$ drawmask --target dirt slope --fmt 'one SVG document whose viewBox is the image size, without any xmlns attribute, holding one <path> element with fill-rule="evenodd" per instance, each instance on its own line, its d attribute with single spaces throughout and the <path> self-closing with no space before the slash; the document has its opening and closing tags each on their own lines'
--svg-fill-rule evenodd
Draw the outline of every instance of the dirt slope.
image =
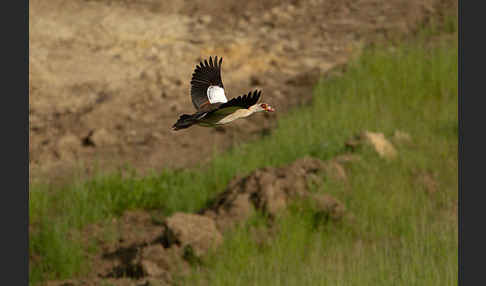
<svg viewBox="0 0 486 286">
<path fill-rule="evenodd" d="M 30 69 L 29 74 L 29 122 L 30 178 L 48 180 L 65 177 L 78 167 L 88 172 L 97 161 L 108 169 L 126 162 L 142 171 L 152 168 L 173 167 L 187 167 L 207 160 L 214 149 L 221 150 L 230 146 L 236 140 L 244 140 L 266 132 L 275 126 L 275 119 L 291 107 L 310 99 L 312 85 L 320 75 L 345 62 L 368 41 L 410 33 L 417 28 L 432 14 L 442 13 L 454 1 L 425 0 L 370 0 L 340 1 L 318 0 L 250 1 L 110 0 L 31 0 L 29 12 Z M 173 133 L 170 128 L 180 114 L 194 111 L 189 96 L 191 74 L 198 61 L 211 55 L 223 56 L 223 81 L 230 97 L 237 96 L 257 88 L 263 89 L 264 99 L 280 111 L 271 115 L 259 114 L 226 127 L 217 129 L 194 128 Z"/>
</svg>

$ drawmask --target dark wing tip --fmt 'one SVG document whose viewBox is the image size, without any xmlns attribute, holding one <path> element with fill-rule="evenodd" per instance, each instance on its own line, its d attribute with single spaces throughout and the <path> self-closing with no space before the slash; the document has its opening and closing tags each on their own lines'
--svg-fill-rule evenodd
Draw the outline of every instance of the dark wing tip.
<svg viewBox="0 0 486 286">
<path fill-rule="evenodd" d="M 218 56 L 210 56 L 209 59 L 205 59 L 200 61 L 199 65 L 196 66 L 197 69 L 208 67 L 215 67 L 219 69 L 221 69 L 223 58 L 221 57 L 219 57 L 219 62 L 218 60 Z"/>
<path fill-rule="evenodd" d="M 220 70 L 221 70 L 222 62 L 223 58 L 221 57 L 220 56 L 219 61 L 217 65 Z M 215 60 L 217 63 L 217 56 Z"/>
<path fill-rule="evenodd" d="M 255 103 L 254 103 L 255 105 L 258 101 L 261 95 L 261 91 L 257 90 L 255 93 Z"/>
<path fill-rule="evenodd" d="M 251 105 L 253 105 L 257 103 L 261 95 L 261 91 L 259 90 L 254 90 L 252 96 L 250 100 L 251 101 Z"/>
<path fill-rule="evenodd" d="M 218 60 L 218 56 L 215 56 L 214 59 L 213 63 L 215 68 L 221 69 L 222 61 L 222 57 L 219 58 L 219 62 Z"/>
</svg>

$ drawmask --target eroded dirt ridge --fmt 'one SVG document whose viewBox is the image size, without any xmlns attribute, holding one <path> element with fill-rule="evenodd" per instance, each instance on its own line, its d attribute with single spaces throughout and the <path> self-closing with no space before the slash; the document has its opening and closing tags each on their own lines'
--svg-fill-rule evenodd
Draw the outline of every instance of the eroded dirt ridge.
<svg viewBox="0 0 486 286">
<path fill-rule="evenodd" d="M 142 211 L 127 212 L 113 224 L 119 235 L 115 242 L 106 240 L 105 231 L 106 226 L 92 225 L 85 229 L 86 237 L 95 237 L 102 246 L 103 252 L 92 257 L 93 268 L 95 272 L 84 279 L 79 279 L 59 282 L 51 281 L 49 285 L 98 285 L 102 280 L 117 285 L 170 285 L 174 280 L 174 275 L 179 276 L 188 274 L 192 264 L 201 262 L 201 257 L 209 251 L 221 245 L 223 241 L 223 233 L 246 221 L 258 211 L 266 216 L 271 224 L 274 219 L 285 212 L 286 206 L 296 199 L 309 199 L 316 204 L 316 223 L 326 223 L 329 219 L 337 221 L 352 217 L 341 202 L 329 195 L 310 191 L 310 184 L 318 184 L 323 181 L 317 178 L 324 176 L 337 181 L 346 182 L 346 173 L 343 164 L 360 158 L 352 155 L 346 155 L 327 161 L 323 161 L 309 157 L 302 158 L 289 165 L 278 168 L 265 168 L 257 170 L 247 176 L 234 178 L 223 193 L 218 196 L 211 205 L 195 214 L 177 212 L 166 218 L 160 223 L 156 223 L 149 213 Z M 267 243 L 271 236 L 278 232 L 277 225 L 263 229 L 252 229 L 254 239 L 258 240 L 264 231 L 262 242 Z"/>
<path fill-rule="evenodd" d="M 84 229 L 86 239 L 95 239 L 101 246 L 102 251 L 90 257 L 93 271 L 84 278 L 61 281 L 51 281 L 46 284 L 53 286 L 68 285 L 99 285 L 109 283 L 113 285 L 174 285 L 179 277 L 189 274 L 193 265 L 203 266 L 202 259 L 211 249 L 215 249 L 223 243 L 224 238 L 223 234 L 246 222 L 258 212 L 266 217 L 267 224 L 263 227 L 251 226 L 248 233 L 258 244 L 269 246 L 273 237 L 279 232 L 278 224 L 274 223 L 276 218 L 286 215 L 287 207 L 295 201 L 306 200 L 312 204 L 315 228 L 332 221 L 342 223 L 359 223 L 359 218 L 355 218 L 342 202 L 328 194 L 326 189 L 318 191 L 312 187 L 322 187 L 323 178 L 347 185 L 348 174 L 346 170 L 350 165 L 364 159 L 352 152 L 362 148 L 372 148 L 382 159 L 393 160 L 400 156 L 395 146 L 414 144 L 409 134 L 397 130 L 389 140 L 381 133 L 365 131 L 348 140 L 345 144 L 352 151 L 326 161 L 306 156 L 282 167 L 267 167 L 255 170 L 246 176 L 237 176 L 228 185 L 225 191 L 218 196 L 205 208 L 196 213 L 186 213 L 178 212 L 164 218 L 156 218 L 148 212 L 139 210 L 128 212 L 108 224 L 93 224 Z M 435 180 L 427 173 L 417 175 L 417 182 L 426 192 L 430 193 L 431 186 L 437 187 Z M 111 230 L 116 236 L 107 235 Z"/>
<path fill-rule="evenodd" d="M 275 118 L 296 104 L 307 102 L 311 96 L 311 89 L 319 75 L 345 62 L 367 42 L 385 36 L 411 33 L 432 14 L 442 13 L 442 7 L 455 2 L 434 0 L 420 1 L 381 1 L 377 0 L 337 1 L 318 0 L 306 1 L 161 1 L 155 0 L 127 1 L 94 0 L 88 1 L 34 0 L 29 2 L 29 91 L 29 142 L 31 178 L 48 178 L 65 177 L 74 166 L 84 165 L 87 171 L 97 162 L 110 168 L 126 162 L 141 171 L 151 168 L 189 166 L 209 159 L 214 146 L 221 150 L 229 146 L 236 140 L 253 137 L 271 130 L 275 124 Z M 227 127 L 215 129 L 193 128 L 188 132 L 173 133 L 170 128 L 179 114 L 193 111 L 189 96 L 189 82 L 193 69 L 198 61 L 211 55 L 223 56 L 223 80 L 230 97 L 241 95 L 256 88 L 262 89 L 264 98 L 280 111 L 270 115 L 259 115 L 249 120 L 242 120 Z"/>
</svg>

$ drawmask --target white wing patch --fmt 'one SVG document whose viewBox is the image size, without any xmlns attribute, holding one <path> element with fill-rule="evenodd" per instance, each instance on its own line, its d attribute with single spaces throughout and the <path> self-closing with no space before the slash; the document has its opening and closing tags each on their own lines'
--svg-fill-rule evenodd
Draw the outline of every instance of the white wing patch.
<svg viewBox="0 0 486 286">
<path fill-rule="evenodd" d="M 225 95 L 224 90 L 224 89 L 218 86 L 209 86 L 207 90 L 207 95 L 208 99 L 211 104 L 218 103 L 225 103 L 228 101 Z"/>
</svg>

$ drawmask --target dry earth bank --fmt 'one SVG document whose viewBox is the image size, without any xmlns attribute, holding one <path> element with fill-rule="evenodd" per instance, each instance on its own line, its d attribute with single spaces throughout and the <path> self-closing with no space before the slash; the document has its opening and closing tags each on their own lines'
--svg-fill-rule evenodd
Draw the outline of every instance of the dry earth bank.
<svg viewBox="0 0 486 286">
<path fill-rule="evenodd" d="M 89 174 L 96 162 L 108 170 L 126 162 L 140 171 L 170 167 L 190 167 L 207 161 L 214 150 L 224 150 L 237 140 L 256 138 L 259 134 L 268 133 L 276 124 L 276 118 L 291 107 L 311 100 L 312 87 L 318 77 L 338 65 L 345 63 L 368 42 L 412 33 L 433 15 L 443 14 L 457 4 L 453 1 L 382 0 L 334 1 L 319 0 L 305 1 L 245 1 L 77 0 L 31 0 L 29 4 L 29 159 L 30 179 L 49 181 L 68 178 L 77 168 Z M 198 61 L 212 54 L 224 57 L 223 80 L 230 97 L 237 96 L 256 88 L 263 89 L 264 98 L 280 111 L 271 115 L 258 115 L 223 128 L 213 129 L 195 128 L 175 133 L 169 129 L 180 113 L 193 112 L 189 97 L 189 82 L 192 71 Z"/>
</svg>

